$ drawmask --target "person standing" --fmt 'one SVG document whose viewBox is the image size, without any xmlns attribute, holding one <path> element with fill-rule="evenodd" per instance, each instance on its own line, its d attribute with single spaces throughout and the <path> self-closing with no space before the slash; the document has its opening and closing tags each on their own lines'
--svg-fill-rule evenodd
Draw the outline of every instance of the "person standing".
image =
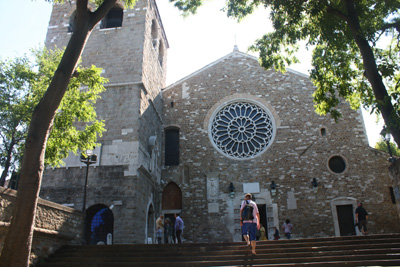
<svg viewBox="0 0 400 267">
<path fill-rule="evenodd" d="M 178 243 L 182 243 L 181 236 L 184 227 L 184 223 L 183 221 L 179 215 L 180 214 L 175 214 L 175 232 Z"/>
<path fill-rule="evenodd" d="M 255 202 L 250 199 L 252 199 L 252 195 L 248 193 L 245 196 L 241 206 L 240 213 L 240 224 L 242 228 L 242 233 L 244 238 L 247 243 L 247 245 L 252 247 L 252 254 L 256 256 L 256 233 L 260 228 L 260 220 L 258 208 Z M 251 211 L 252 207 L 252 212 L 248 215 L 248 211 Z"/>
<path fill-rule="evenodd" d="M 369 234 L 368 233 L 367 228 L 368 212 L 363 208 L 362 203 L 363 202 L 359 202 L 358 206 L 355 211 L 356 219 L 356 223 L 358 226 L 359 231 L 360 231 L 365 235 Z"/>
<path fill-rule="evenodd" d="M 162 231 L 160 227 L 158 226 L 157 225 L 156 233 L 157 243 L 160 244 L 162 243 Z"/>
<path fill-rule="evenodd" d="M 278 227 L 275 227 L 274 236 L 274 240 L 279 240 L 280 238 Z"/>
<path fill-rule="evenodd" d="M 172 222 L 171 219 L 167 218 L 166 217 L 165 227 L 165 231 L 167 239 L 166 238 L 166 243 L 173 244 L 171 243 L 175 243 L 174 239 L 173 238 L 174 227 Z"/>
<path fill-rule="evenodd" d="M 282 226 L 282 229 L 284 232 L 287 238 L 287 239 L 291 239 L 291 232 L 293 228 L 293 226 L 290 221 L 288 218 Z"/>
<path fill-rule="evenodd" d="M 162 215 L 160 215 L 158 219 L 157 217 L 156 224 L 156 228 L 158 228 L 158 226 L 161 230 L 161 236 L 163 236 L 164 230 L 164 216 Z"/>
</svg>

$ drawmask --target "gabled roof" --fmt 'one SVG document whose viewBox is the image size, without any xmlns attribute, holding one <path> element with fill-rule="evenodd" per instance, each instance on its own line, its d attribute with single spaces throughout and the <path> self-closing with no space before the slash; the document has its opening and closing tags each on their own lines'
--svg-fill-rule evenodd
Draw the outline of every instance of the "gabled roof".
<svg viewBox="0 0 400 267">
<path fill-rule="evenodd" d="M 246 57 L 252 60 L 258 61 L 257 57 L 247 54 L 238 50 L 236 45 L 234 49 L 231 53 L 230 53 L 223 57 L 207 65 L 202 68 L 183 78 L 169 85 L 163 89 L 161 91 L 165 91 L 177 85 L 178 84 L 182 83 L 186 80 L 202 72 L 231 57 Z M 287 68 L 287 72 L 288 72 L 304 77 L 309 78 L 309 76 L 308 75 L 289 68 Z"/>
</svg>

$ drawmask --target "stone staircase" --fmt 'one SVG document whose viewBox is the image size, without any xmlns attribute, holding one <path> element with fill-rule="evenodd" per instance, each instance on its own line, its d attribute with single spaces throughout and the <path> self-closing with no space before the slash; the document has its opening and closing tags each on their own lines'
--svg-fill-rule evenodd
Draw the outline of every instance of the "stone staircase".
<svg viewBox="0 0 400 267">
<path fill-rule="evenodd" d="M 37 267 L 94 267 L 155 266 L 171 267 L 188 266 L 323 266 L 400 266 L 400 234 L 377 235 L 340 237 L 270 241 L 258 241 L 257 246 L 257 255 L 253 256 L 250 248 L 246 246 L 244 242 L 218 243 L 157 244 L 151 245 L 102 245 L 72 246 L 63 247 L 43 262 L 39 263 Z"/>
</svg>

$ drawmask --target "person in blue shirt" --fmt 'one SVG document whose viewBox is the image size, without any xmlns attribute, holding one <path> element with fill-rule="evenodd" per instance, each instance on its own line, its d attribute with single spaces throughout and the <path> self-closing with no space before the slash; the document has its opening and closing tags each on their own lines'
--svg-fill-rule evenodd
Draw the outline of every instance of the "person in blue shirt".
<svg viewBox="0 0 400 267">
<path fill-rule="evenodd" d="M 183 221 L 179 215 L 180 214 L 175 214 L 175 231 L 178 243 L 182 243 L 181 236 L 184 227 L 184 223 Z"/>
</svg>

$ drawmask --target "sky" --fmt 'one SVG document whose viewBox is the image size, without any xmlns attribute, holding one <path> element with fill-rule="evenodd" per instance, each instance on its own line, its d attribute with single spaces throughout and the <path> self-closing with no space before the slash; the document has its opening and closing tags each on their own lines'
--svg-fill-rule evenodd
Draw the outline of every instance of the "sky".
<svg viewBox="0 0 400 267">
<path fill-rule="evenodd" d="M 246 52 L 248 47 L 265 33 L 272 30 L 267 11 L 262 8 L 239 23 L 232 19 L 227 18 L 225 13 L 220 11 L 224 4 L 224 0 L 205 1 L 205 5 L 199 9 L 196 15 L 183 18 L 175 7 L 166 0 L 156 0 L 160 13 L 169 44 L 167 66 L 167 85 L 168 85 L 223 57 L 233 51 L 234 45 L 238 45 L 239 51 Z M 43 0 L 17 0 L 9 1 L 1 0 L 0 5 L 0 35 L 3 39 L 0 43 L 0 59 L 4 60 L 29 53 L 31 48 L 43 46 L 51 13 L 51 4 Z M 383 123 L 375 124 L 376 116 L 370 116 L 364 111 L 364 119 L 370 146 L 374 146 L 378 139 Z M 311 67 L 311 52 L 302 47 L 297 55 L 302 63 L 290 66 L 290 68 L 306 74 Z"/>
</svg>

